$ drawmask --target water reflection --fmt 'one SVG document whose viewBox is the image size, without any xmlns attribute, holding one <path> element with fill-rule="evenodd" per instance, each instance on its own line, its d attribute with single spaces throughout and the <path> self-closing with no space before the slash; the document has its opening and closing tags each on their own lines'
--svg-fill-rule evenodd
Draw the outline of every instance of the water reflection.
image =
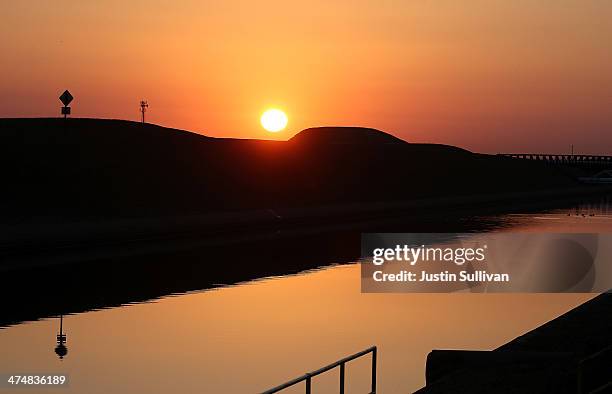
<svg viewBox="0 0 612 394">
<path fill-rule="evenodd" d="M 61 361 L 49 348 L 49 333 L 58 330 L 58 319 L 51 319 L 22 324 L 0 331 L 0 345 L 3 350 L 0 365 L 2 371 L 51 371 L 70 375 L 70 386 L 61 391 L 68 393 L 164 394 L 173 392 L 188 393 L 235 394 L 259 392 L 374 344 L 379 348 L 379 389 L 381 393 L 409 392 L 423 385 L 426 355 L 434 348 L 475 349 L 493 349 L 589 299 L 592 295 L 574 294 L 548 295 L 500 294 L 364 294 L 360 292 L 359 265 L 337 265 L 303 274 L 261 280 L 238 285 L 162 299 L 158 301 L 90 312 L 70 316 L 70 354 Z M 369 376 L 369 360 L 357 360 L 347 368 L 347 392 L 368 392 Z M 337 392 L 337 373 L 317 379 L 313 393 Z"/>
<path fill-rule="evenodd" d="M 55 352 L 61 361 L 67 355 L 68 351 L 66 344 L 67 340 L 67 337 L 63 330 L 63 315 L 60 315 L 59 326 L 59 331 L 56 337 L 57 345 L 55 348 Z"/>
<path fill-rule="evenodd" d="M 0 328 L 38 319 L 142 302 L 169 295 L 208 289 L 265 277 L 293 274 L 314 268 L 357 261 L 360 256 L 361 232 L 448 232 L 459 233 L 501 231 L 557 231 L 574 232 L 581 226 L 584 232 L 606 232 L 612 222 L 610 198 L 606 196 L 580 202 L 568 201 L 554 206 L 549 203 L 527 209 L 521 205 L 505 208 L 502 214 L 499 207 L 491 207 L 487 215 L 475 215 L 469 211 L 443 212 L 427 212 L 426 217 L 415 214 L 359 224 L 349 230 L 341 229 L 320 234 L 307 232 L 293 238 L 271 239 L 267 242 L 178 254 L 149 256 L 73 266 L 58 268 L 42 268 L 0 277 Z M 54 284 L 58 282 L 63 284 L 59 292 Z M 487 211 L 487 207 L 479 207 L 480 212 Z"/>
<path fill-rule="evenodd" d="M 313 267 L 357 260 L 359 252 L 360 234 L 341 232 L 330 236 L 304 236 L 297 242 L 259 244 L 226 253 L 215 251 L 203 255 L 164 256 L 137 262 L 115 262 L 111 265 L 61 269 L 65 285 L 59 293 L 49 280 L 52 273 L 1 278 L 2 325 L 15 325 L 0 331 L 0 343 L 5 357 L 0 358 L 0 371 L 51 371 L 71 374 L 69 393 L 242 393 L 263 390 L 374 344 L 379 347 L 379 388 L 381 392 L 409 392 L 423 385 L 426 354 L 434 348 L 492 349 L 592 298 L 587 294 L 536 295 L 516 294 L 361 294 L 358 265 L 334 265 L 311 271 Z M 456 232 L 481 231 L 612 231 L 611 212 L 583 204 L 544 212 L 458 218 L 443 216 L 416 225 L 412 218 L 374 228 L 384 231 L 431 231 L 436 228 Z M 369 379 L 367 362 L 360 366 L 358 362 L 347 371 L 348 392 L 366 392 Z M 314 392 L 329 392 L 337 386 L 337 375 L 318 381 Z M 69 358 L 63 316 L 71 312 L 85 312 L 70 315 L 70 354 Z M 55 354 L 49 350 L 49 334 L 58 332 Z M 242 282 L 237 286 L 219 287 L 214 284 Z M 283 276 L 244 282 L 250 279 L 275 275 Z M 184 292 L 190 293 L 173 297 L 159 297 Z"/>
</svg>

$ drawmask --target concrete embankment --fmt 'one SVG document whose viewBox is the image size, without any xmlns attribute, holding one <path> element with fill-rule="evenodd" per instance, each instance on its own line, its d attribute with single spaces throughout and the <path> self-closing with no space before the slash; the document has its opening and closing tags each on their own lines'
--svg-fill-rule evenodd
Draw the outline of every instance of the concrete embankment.
<svg viewBox="0 0 612 394">
<path fill-rule="evenodd" d="M 575 393 L 612 393 L 612 294 L 606 292 L 580 306 L 492 351 L 476 351 L 434 350 L 428 355 L 426 367 L 426 377 L 427 385 L 416 393 L 423 394 L 448 393 Z"/>
<path fill-rule="evenodd" d="M 413 201 L 334 205 L 313 207 L 227 212 L 198 215 L 104 220 L 65 221 L 51 218 L 31 219 L 2 224 L 0 235 L 0 271 L 76 262 L 82 263 L 110 258 L 188 250 L 198 248 L 303 236 L 309 234 L 345 230 L 360 230 L 370 225 L 400 218 L 426 218 L 431 215 L 468 214 L 487 214 L 487 210 L 496 211 L 508 206 L 515 208 L 536 206 L 541 203 L 549 208 L 552 201 L 563 202 L 611 192 L 612 188 L 592 187 L 580 187 L 568 189 L 412 200 Z"/>
</svg>

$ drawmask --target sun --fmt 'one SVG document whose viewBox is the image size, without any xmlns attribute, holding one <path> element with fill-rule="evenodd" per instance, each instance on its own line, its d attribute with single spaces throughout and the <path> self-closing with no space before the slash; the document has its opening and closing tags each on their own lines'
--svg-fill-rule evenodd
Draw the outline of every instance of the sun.
<svg viewBox="0 0 612 394">
<path fill-rule="evenodd" d="M 262 115 L 260 119 L 261 124 L 263 128 L 270 132 L 278 132 L 284 129 L 288 123 L 288 119 L 285 113 L 278 109 L 270 109 L 265 111 Z"/>
</svg>

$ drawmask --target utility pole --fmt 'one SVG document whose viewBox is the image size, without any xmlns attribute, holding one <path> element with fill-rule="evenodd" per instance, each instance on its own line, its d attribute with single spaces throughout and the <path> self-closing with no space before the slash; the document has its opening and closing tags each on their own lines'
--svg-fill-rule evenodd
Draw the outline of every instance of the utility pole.
<svg viewBox="0 0 612 394">
<path fill-rule="evenodd" d="M 145 113 L 148 107 L 148 105 L 147 101 L 143 100 L 140 101 L 140 105 L 141 119 L 142 123 L 145 123 Z"/>
</svg>

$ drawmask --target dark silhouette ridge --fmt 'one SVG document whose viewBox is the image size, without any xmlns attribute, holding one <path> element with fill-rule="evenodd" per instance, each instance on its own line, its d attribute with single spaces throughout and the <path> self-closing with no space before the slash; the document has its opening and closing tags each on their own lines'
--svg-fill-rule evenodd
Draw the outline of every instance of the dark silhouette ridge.
<svg viewBox="0 0 612 394">
<path fill-rule="evenodd" d="M 39 217 L 53 218 L 136 217 L 277 208 L 316 206 L 334 204 L 404 201 L 419 198 L 464 196 L 573 186 L 576 182 L 559 169 L 538 163 L 473 153 L 451 146 L 407 143 L 381 131 L 359 128 L 318 128 L 305 130 L 286 142 L 213 138 L 185 131 L 128 121 L 72 118 L 68 119 L 0 119 L 0 173 L 5 191 L 0 198 L 0 216 L 17 220 Z"/>
<path fill-rule="evenodd" d="M 288 141 L 292 143 L 318 147 L 321 148 L 321 145 L 350 145 L 383 146 L 387 149 L 395 147 L 407 148 L 408 143 L 413 150 L 418 150 L 422 153 L 430 152 L 434 154 L 453 153 L 473 154 L 470 151 L 450 145 L 436 144 L 410 143 L 392 135 L 376 129 L 361 127 L 349 127 L 345 126 L 335 127 L 327 127 L 317 127 L 305 129 L 298 133 Z"/>
<path fill-rule="evenodd" d="M 294 143 L 340 144 L 406 144 L 407 142 L 391 135 L 375 129 L 360 127 L 349 127 L 343 126 L 341 127 L 317 127 L 305 129 L 298 133 L 289 140 Z"/>
</svg>

